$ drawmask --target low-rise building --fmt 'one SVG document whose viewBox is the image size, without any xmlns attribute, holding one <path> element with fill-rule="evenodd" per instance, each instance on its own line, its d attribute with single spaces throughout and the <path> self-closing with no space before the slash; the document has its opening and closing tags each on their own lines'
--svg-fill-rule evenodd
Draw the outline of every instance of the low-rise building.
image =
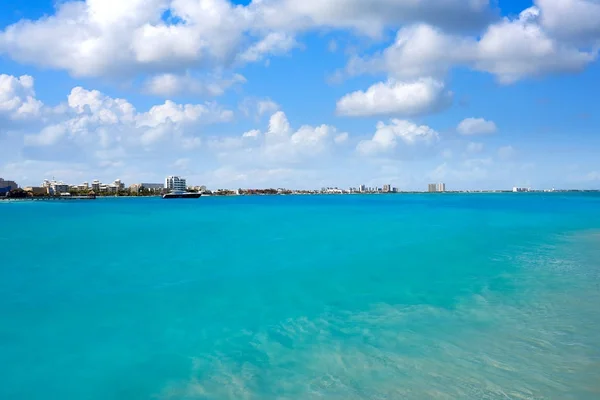
<svg viewBox="0 0 600 400">
<path fill-rule="evenodd" d="M 33 196 L 43 196 L 47 194 L 48 194 L 48 192 L 47 188 L 41 187 L 33 187 L 29 186 L 31 187 L 25 187 L 24 190 L 25 191 L 29 193 Z"/>
<path fill-rule="evenodd" d="M 47 180 L 47 179 L 42 182 L 42 187 L 46 189 L 48 195 L 59 195 L 63 193 L 68 193 L 69 191 L 69 185 L 61 181 L 51 180 Z"/>
</svg>

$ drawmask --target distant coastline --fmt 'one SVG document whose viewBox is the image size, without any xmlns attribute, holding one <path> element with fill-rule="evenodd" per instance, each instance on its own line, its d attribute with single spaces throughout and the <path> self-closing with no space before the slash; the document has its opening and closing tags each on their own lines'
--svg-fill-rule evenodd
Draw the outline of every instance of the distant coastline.
<svg viewBox="0 0 600 400">
<path fill-rule="evenodd" d="M 470 194 L 513 194 L 517 195 L 538 194 L 557 194 L 580 193 L 600 193 L 600 190 L 533 190 L 522 193 L 516 193 L 510 190 L 472 190 L 468 191 L 450 191 L 440 192 L 412 191 L 404 191 L 384 193 L 380 192 L 347 192 L 337 193 L 313 191 L 294 191 L 282 193 L 274 192 L 254 193 L 237 193 L 234 191 L 225 191 L 206 193 L 201 197 L 236 197 L 259 196 L 345 196 L 349 195 L 368 196 L 420 195 L 437 195 Z M 38 201 L 45 202 L 56 201 L 60 202 L 77 201 L 87 201 L 91 199 L 84 196 L 31 196 L 22 198 L 0 197 L 0 202 L 33 202 Z M 161 198 L 160 194 L 138 195 L 132 195 L 128 193 L 123 194 L 101 195 L 95 197 L 95 199 L 118 199 L 151 198 Z"/>
</svg>

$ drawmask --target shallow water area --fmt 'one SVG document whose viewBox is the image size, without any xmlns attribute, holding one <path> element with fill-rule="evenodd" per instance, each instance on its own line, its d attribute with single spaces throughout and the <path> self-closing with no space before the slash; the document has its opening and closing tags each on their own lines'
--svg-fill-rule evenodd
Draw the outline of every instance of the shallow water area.
<svg viewBox="0 0 600 400">
<path fill-rule="evenodd" d="M 7 399 L 415 399 L 600 399 L 600 222 L 600 196 L 592 194 L 526 194 L 485 194 L 334 196 L 266 196 L 167 201 L 158 198 L 106 199 L 77 202 L 16 202 L 0 207 L 4 228 L 0 233 L 0 377 L 0 398 Z"/>
</svg>

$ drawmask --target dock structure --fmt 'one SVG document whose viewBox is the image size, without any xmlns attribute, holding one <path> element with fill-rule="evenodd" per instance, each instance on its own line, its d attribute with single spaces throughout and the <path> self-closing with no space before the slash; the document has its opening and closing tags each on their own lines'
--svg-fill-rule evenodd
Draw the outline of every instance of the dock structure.
<svg viewBox="0 0 600 400">
<path fill-rule="evenodd" d="M 34 197 L 12 198 L 8 197 L 4 198 L 0 197 L 0 201 L 59 201 L 64 201 L 87 200 L 95 200 L 97 196 L 45 196 L 41 197 Z"/>
</svg>

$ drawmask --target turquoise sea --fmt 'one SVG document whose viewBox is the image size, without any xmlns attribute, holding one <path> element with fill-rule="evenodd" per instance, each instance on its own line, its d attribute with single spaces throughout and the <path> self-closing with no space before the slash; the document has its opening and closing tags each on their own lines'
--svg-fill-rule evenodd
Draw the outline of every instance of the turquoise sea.
<svg viewBox="0 0 600 400">
<path fill-rule="evenodd" d="M 0 400 L 64 399 L 186 399 L 600 399 L 600 196 L 596 194 L 549 194 L 483 194 L 230 197 L 181 200 L 111 198 L 76 202 L 0 202 Z"/>
</svg>

